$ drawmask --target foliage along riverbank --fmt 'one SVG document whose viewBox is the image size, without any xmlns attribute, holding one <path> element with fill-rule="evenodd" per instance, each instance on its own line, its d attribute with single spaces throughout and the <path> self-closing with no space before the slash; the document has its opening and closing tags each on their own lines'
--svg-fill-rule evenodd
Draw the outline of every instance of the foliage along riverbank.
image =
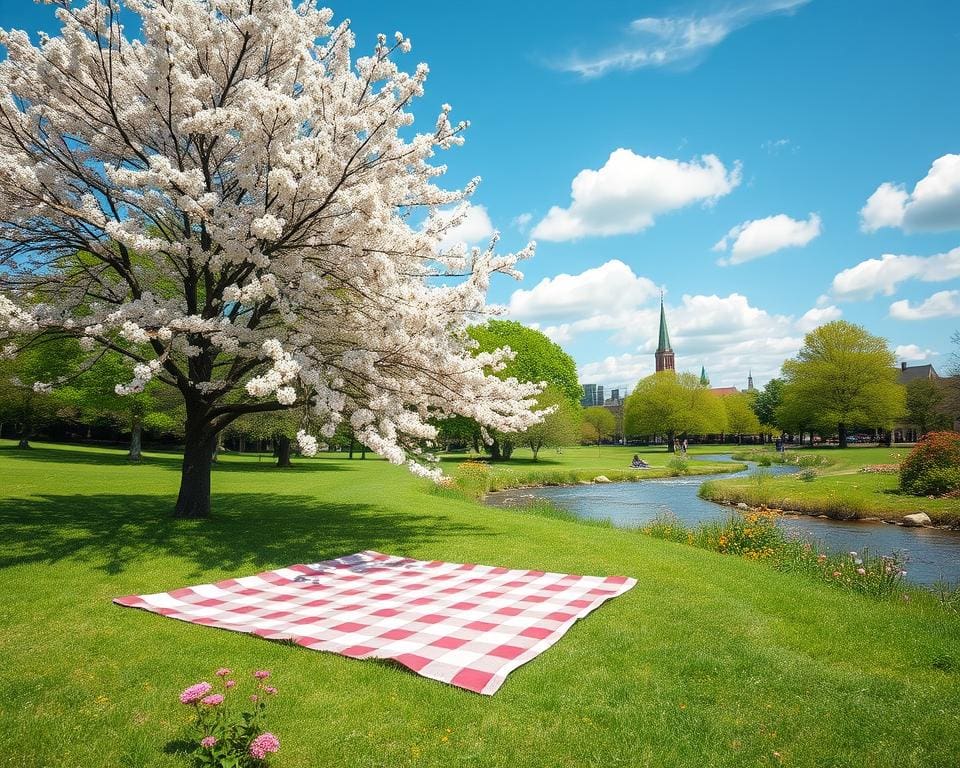
<svg viewBox="0 0 960 768">
<path fill-rule="evenodd" d="M 908 451 L 902 449 L 874 448 L 852 448 L 848 449 L 806 449 L 789 451 L 784 460 L 803 468 L 798 473 L 774 476 L 761 472 L 750 477 L 707 481 L 700 487 L 700 496 L 706 500 L 730 505 L 745 504 L 752 508 L 766 508 L 809 515 L 824 515 L 830 518 L 848 520 L 873 518 L 890 522 L 901 522 L 906 515 L 922 512 L 927 514 L 934 525 L 960 528 L 960 500 L 953 498 L 935 498 L 905 494 L 900 491 L 897 473 L 891 469 L 903 459 Z M 734 458 L 768 463 L 781 460 L 772 450 L 734 453 Z"/>
<path fill-rule="evenodd" d="M 698 460 L 695 454 L 689 454 L 686 458 L 667 453 L 662 449 L 640 450 L 630 447 L 605 447 L 600 451 L 593 447 L 576 447 L 554 454 L 536 461 L 525 459 L 523 454 L 509 463 L 491 462 L 473 456 L 460 461 L 455 468 L 444 468 L 452 476 L 452 487 L 471 499 L 480 499 L 488 493 L 517 488 L 586 484 L 598 482 L 631 482 L 689 475 L 693 476 L 723 474 L 737 472 L 746 468 L 746 464 Z M 634 469 L 629 466 L 633 455 L 638 455 L 650 464 L 650 468 Z"/>
</svg>

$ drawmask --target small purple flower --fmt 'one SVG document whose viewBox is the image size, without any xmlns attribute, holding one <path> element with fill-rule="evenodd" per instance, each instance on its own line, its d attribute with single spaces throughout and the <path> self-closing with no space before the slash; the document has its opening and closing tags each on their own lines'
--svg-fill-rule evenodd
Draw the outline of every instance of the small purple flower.
<svg viewBox="0 0 960 768">
<path fill-rule="evenodd" d="M 232 680 L 226 680 L 224 684 L 227 689 L 233 688 L 236 684 L 236 681 Z"/>
<path fill-rule="evenodd" d="M 249 744 L 249 752 L 252 757 L 261 760 L 265 759 L 268 753 L 276 753 L 279 749 L 280 743 L 276 736 L 268 732 L 259 735 Z"/>
<path fill-rule="evenodd" d="M 266 679 L 270 677 L 270 672 L 266 670 L 258 670 L 253 673 L 253 675 L 256 679 L 261 680 Z"/>
<path fill-rule="evenodd" d="M 267 686 L 263 688 L 264 692 L 268 694 L 273 695 L 277 694 L 278 690 L 274 687 L 272 686 Z"/>
<path fill-rule="evenodd" d="M 189 687 L 182 692 L 179 697 L 180 702 L 184 704 L 191 704 L 198 701 L 212 690 L 212 686 L 206 682 L 200 682 Z"/>
<path fill-rule="evenodd" d="M 231 674 L 231 670 L 227 668 L 219 668 L 215 674 L 219 677 L 225 677 Z"/>
<path fill-rule="evenodd" d="M 253 694 L 249 697 L 250 701 L 255 703 L 255 702 L 259 701 L 259 696 L 255 694 Z"/>
<path fill-rule="evenodd" d="M 206 749 L 210 749 L 217 744 L 218 741 L 216 737 L 212 736 L 207 736 L 202 739 L 200 743 L 202 747 Z"/>
<path fill-rule="evenodd" d="M 221 694 L 211 694 L 201 699 L 201 703 L 211 707 L 220 705 L 224 700 L 224 696 Z"/>
</svg>

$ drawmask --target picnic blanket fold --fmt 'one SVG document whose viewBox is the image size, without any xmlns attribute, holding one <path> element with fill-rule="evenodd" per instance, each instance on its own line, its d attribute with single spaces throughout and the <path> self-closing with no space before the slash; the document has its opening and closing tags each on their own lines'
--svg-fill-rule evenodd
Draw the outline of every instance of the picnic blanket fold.
<svg viewBox="0 0 960 768">
<path fill-rule="evenodd" d="M 632 588 L 637 580 L 620 576 L 599 577 L 436 561 L 422 561 L 369 551 L 311 564 L 299 564 L 262 573 L 153 594 L 118 597 L 113 602 L 184 621 L 296 643 L 305 647 L 355 658 L 392 659 L 420 675 L 485 695 L 495 694 L 510 673 L 554 645 L 578 619 Z"/>
</svg>

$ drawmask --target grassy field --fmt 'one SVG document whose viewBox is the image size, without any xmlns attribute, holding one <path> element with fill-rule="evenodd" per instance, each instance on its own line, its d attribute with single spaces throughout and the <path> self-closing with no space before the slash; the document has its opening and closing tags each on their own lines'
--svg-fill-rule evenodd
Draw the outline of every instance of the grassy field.
<svg viewBox="0 0 960 768">
<path fill-rule="evenodd" d="M 751 478 L 712 481 L 701 489 L 701 496 L 716 501 L 743 502 L 754 506 L 762 504 L 778 508 L 842 518 L 856 518 L 873 517 L 890 520 L 900 520 L 904 515 L 916 512 L 926 512 L 934 523 L 960 526 L 960 499 L 918 497 L 899 493 L 897 474 L 876 474 L 859 472 L 863 466 L 899 463 L 910 450 L 902 448 L 856 448 L 841 450 L 837 448 L 805 449 L 789 452 L 788 456 L 805 458 L 821 457 L 826 464 L 815 469 L 816 477 L 806 481 L 799 475 L 771 477 L 759 481 Z M 775 456 L 771 449 L 767 455 Z M 755 452 L 753 456 L 764 454 Z"/>
<path fill-rule="evenodd" d="M 276 768 L 442 766 L 553 767 L 560 766 L 855 766 L 859 768 L 956 766 L 960 747 L 960 617 L 930 606 L 876 601 L 757 564 L 620 530 L 489 508 L 440 494 L 404 471 L 372 458 L 350 461 L 339 455 L 297 462 L 293 470 L 277 470 L 255 458 L 225 458 L 214 472 L 214 517 L 206 522 L 168 519 L 179 477 L 176 456 L 150 455 L 142 466 L 127 466 L 121 452 L 50 446 L 22 452 L 0 443 L 0 731 L 0 765 L 21 767 L 183 766 L 187 716 L 175 698 L 181 689 L 224 665 L 240 671 L 267 667 L 281 690 L 269 723 L 283 743 Z M 557 645 L 515 673 L 492 699 L 471 694 L 381 663 L 359 661 L 179 622 L 110 604 L 113 596 L 158 591 L 369 549 L 403 555 L 559 571 L 636 576 L 638 586 L 579 623 Z M 609 452 L 598 460 L 612 470 L 622 463 L 623 452 Z"/>
</svg>

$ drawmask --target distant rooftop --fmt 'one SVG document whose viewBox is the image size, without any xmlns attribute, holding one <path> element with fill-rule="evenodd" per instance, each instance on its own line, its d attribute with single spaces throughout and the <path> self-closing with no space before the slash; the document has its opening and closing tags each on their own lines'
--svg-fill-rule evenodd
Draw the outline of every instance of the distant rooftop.
<svg viewBox="0 0 960 768">
<path fill-rule="evenodd" d="M 938 379 L 939 377 L 933 366 L 929 364 L 910 366 L 902 362 L 899 372 L 898 382 L 903 385 L 907 384 L 914 381 L 926 379 Z"/>
</svg>

